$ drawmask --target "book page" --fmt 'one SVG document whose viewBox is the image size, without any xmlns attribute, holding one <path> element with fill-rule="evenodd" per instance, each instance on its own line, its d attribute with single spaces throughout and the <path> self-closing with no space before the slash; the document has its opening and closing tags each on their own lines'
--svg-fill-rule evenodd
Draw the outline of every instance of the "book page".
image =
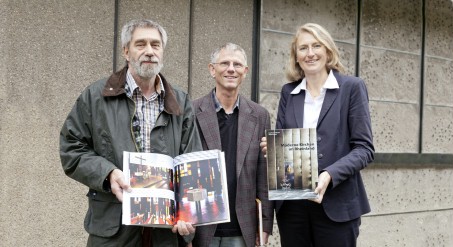
<svg viewBox="0 0 453 247">
<path fill-rule="evenodd" d="M 197 225 L 215 224 L 230 221 L 226 175 L 224 153 L 219 150 L 209 150 L 205 151 L 184 154 L 179 156 L 174 159 L 175 182 L 175 194 L 177 205 L 177 213 L 176 218 Z"/>
<path fill-rule="evenodd" d="M 173 169 L 173 159 L 169 156 L 161 154 L 149 153 L 124 152 L 123 157 L 123 171 L 126 181 L 132 188 L 132 192 L 123 191 L 123 209 L 122 222 L 126 225 L 136 225 L 160 227 L 172 227 L 175 223 L 175 210 L 176 206 L 174 192 Z"/>
</svg>

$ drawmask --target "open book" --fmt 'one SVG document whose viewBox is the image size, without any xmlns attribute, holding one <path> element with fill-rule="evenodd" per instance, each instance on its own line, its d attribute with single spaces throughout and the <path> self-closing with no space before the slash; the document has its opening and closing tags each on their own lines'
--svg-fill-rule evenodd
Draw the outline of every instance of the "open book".
<svg viewBox="0 0 453 247">
<path fill-rule="evenodd" d="M 282 129 L 266 130 L 267 146 L 267 155 L 269 200 L 285 200 L 304 199 L 317 198 L 317 194 L 313 192 L 317 185 L 318 179 L 317 141 L 315 128 L 302 128 L 298 129 Z"/>
<path fill-rule="evenodd" d="M 197 225 L 204 225 L 221 223 L 230 221 L 224 153 L 219 150 L 208 150 L 183 154 L 173 158 L 164 154 L 148 153 L 124 152 L 123 163 L 123 172 L 127 181 L 132 186 L 132 192 L 123 192 L 122 223 L 126 225 L 136 225 L 158 227 L 172 227 L 179 219 Z"/>
</svg>

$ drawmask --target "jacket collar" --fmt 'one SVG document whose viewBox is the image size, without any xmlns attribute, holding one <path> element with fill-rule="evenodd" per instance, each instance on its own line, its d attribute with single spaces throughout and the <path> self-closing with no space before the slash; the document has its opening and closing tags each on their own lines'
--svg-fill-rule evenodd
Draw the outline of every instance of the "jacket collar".
<svg viewBox="0 0 453 247">
<path fill-rule="evenodd" d="M 118 96 L 125 93 L 126 77 L 128 66 L 126 66 L 121 70 L 114 73 L 108 78 L 101 94 L 105 97 L 113 97 Z M 176 115 L 181 115 L 182 113 L 174 91 L 171 85 L 167 81 L 162 74 L 159 73 L 160 78 L 162 79 L 162 83 L 164 87 L 165 92 L 164 103 L 164 111 L 169 114 Z"/>
<path fill-rule="evenodd" d="M 338 89 L 339 87 L 339 85 L 336 76 L 338 75 L 338 71 L 331 69 L 325 82 L 322 88 L 321 89 L 322 91 L 326 91 L 328 89 Z M 292 90 L 290 94 L 298 94 L 302 91 L 300 90 L 307 90 L 307 82 L 305 77 L 304 77 L 301 82 L 297 85 L 297 87 Z"/>
<path fill-rule="evenodd" d="M 245 162 L 247 151 L 254 140 L 254 134 L 258 124 L 259 124 L 259 116 L 250 102 L 243 96 L 239 93 L 238 100 L 240 101 L 238 119 L 238 129 L 236 157 L 236 175 L 238 179 L 240 175 Z M 216 116 L 215 104 L 211 94 L 209 94 L 200 99 L 202 100 L 199 106 L 200 111 L 196 114 L 197 122 L 201 131 L 199 136 L 203 136 L 208 149 L 222 149 L 221 144 L 220 133 L 218 124 L 218 120 Z"/>
</svg>

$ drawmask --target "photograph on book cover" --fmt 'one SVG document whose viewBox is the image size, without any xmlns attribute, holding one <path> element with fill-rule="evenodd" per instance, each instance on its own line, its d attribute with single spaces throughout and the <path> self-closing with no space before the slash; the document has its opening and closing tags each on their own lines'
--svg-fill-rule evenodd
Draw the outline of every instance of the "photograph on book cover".
<svg viewBox="0 0 453 247">
<path fill-rule="evenodd" d="M 316 136 L 316 128 L 301 128 L 299 129 L 282 129 L 266 130 L 267 146 L 268 179 L 269 193 L 269 200 L 284 200 L 307 199 L 317 198 L 317 194 L 313 192 L 317 185 L 318 177 L 317 143 Z"/>
<path fill-rule="evenodd" d="M 223 153 L 218 150 L 210 150 L 185 154 L 178 156 L 174 159 L 164 154 L 124 152 L 124 158 L 123 171 L 132 188 L 132 193 L 125 192 L 123 196 L 123 224 L 130 225 L 139 225 L 161 227 L 171 227 L 180 219 L 195 225 L 212 224 L 229 221 L 228 201 Z"/>
</svg>

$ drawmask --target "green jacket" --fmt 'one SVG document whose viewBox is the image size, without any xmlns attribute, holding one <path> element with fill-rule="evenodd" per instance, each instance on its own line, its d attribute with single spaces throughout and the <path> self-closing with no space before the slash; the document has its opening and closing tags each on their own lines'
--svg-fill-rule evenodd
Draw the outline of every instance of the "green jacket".
<svg viewBox="0 0 453 247">
<path fill-rule="evenodd" d="M 132 121 L 135 111 L 135 103 L 125 93 L 127 66 L 125 68 L 106 79 L 100 80 L 90 85 L 82 92 L 68 116 L 61 130 L 60 137 L 60 157 L 65 174 L 88 187 L 89 207 L 85 220 L 85 228 L 88 233 L 103 237 L 113 236 L 118 230 L 121 223 L 121 215 L 122 205 L 110 191 L 105 182 L 110 172 L 116 168 L 122 169 L 123 151 L 138 152 L 132 127 Z M 165 95 L 163 112 L 158 116 L 155 127 L 151 130 L 151 152 L 164 154 L 174 157 L 183 153 L 202 150 L 199 134 L 194 122 L 194 117 L 190 100 L 187 94 L 180 90 L 172 87 L 161 74 Z"/>
</svg>

